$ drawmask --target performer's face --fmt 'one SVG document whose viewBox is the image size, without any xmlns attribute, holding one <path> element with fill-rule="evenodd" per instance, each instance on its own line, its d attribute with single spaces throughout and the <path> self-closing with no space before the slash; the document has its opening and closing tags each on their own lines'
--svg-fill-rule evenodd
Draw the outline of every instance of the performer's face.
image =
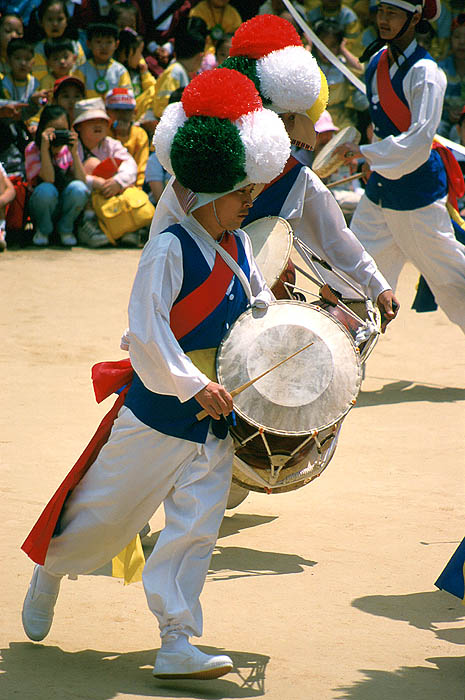
<svg viewBox="0 0 465 700">
<path fill-rule="evenodd" d="M 407 12 L 399 8 L 390 5 L 380 4 L 377 11 L 377 25 L 379 30 L 380 38 L 386 40 L 393 39 L 402 29 L 407 19 Z"/>
<path fill-rule="evenodd" d="M 250 184 L 245 187 L 223 196 L 215 201 L 217 215 L 222 227 L 227 230 L 232 230 L 240 228 L 245 217 L 246 217 L 253 202 L 252 197 L 252 193 L 254 188 L 254 184 Z"/>
</svg>

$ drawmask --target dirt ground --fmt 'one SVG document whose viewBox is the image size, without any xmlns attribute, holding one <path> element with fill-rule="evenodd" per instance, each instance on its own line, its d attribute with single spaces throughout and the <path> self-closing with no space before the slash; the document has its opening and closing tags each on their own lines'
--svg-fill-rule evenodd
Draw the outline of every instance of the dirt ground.
<svg viewBox="0 0 465 700">
<path fill-rule="evenodd" d="M 0 699 L 5 700 L 96 700 L 154 698 L 265 698 L 273 700 L 460 700 L 464 697 L 464 608 L 456 598 L 435 589 L 434 582 L 463 535 L 463 490 L 465 394 L 465 357 L 462 333 L 440 312 L 418 315 L 409 309 L 417 277 L 412 267 L 405 268 L 398 293 L 402 308 L 398 319 L 378 344 L 367 365 L 367 375 L 356 407 L 345 419 L 336 455 L 321 479 L 299 490 L 283 495 L 252 494 L 225 517 L 202 598 L 206 631 L 198 646 L 205 651 L 224 649 L 234 659 L 234 672 L 217 681 L 159 682 L 150 674 L 159 644 L 155 620 L 147 609 L 142 583 L 125 587 L 105 570 L 63 584 L 51 633 L 41 644 L 28 641 L 21 627 L 20 611 L 33 566 L 19 548 L 42 508 L 88 440 L 113 399 L 100 406 L 93 401 L 89 369 L 94 362 L 122 357 L 118 339 L 126 324 L 127 302 L 139 255 L 137 250 L 55 250 L 6 252 L 0 259 L 2 397 L 0 419 L 0 448 L 3 527 L 0 534 L 1 560 Z M 151 521 L 153 534 L 144 541 L 148 553 L 164 520 L 159 513 Z"/>
</svg>

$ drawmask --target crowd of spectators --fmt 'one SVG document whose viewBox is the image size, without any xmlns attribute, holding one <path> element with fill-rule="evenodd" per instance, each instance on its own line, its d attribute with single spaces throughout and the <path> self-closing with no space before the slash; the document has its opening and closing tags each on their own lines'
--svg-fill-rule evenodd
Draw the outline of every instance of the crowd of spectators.
<svg viewBox="0 0 465 700">
<path fill-rule="evenodd" d="M 153 133 L 167 103 L 181 99 L 182 91 L 196 73 L 216 67 L 227 57 L 232 35 L 241 23 L 256 14 L 273 13 L 294 21 L 282 0 L 29 0 L 0 0 L 0 252 L 8 245 L 49 245 L 102 247 L 108 245 L 140 246 L 146 238 L 154 209 L 168 178 L 151 147 Z M 358 77 L 363 77 L 364 66 L 358 59 L 376 38 L 376 0 L 301 0 L 292 4 L 301 12 L 322 42 Z M 439 133 L 465 145 L 465 16 L 462 0 L 442 0 L 441 18 L 417 37 L 444 69 L 448 83 Z M 320 145 L 345 126 L 354 126 L 362 133 L 362 142 L 371 139 L 367 99 L 297 28 L 307 49 L 313 52 L 329 82 L 329 110 L 322 123 Z"/>
</svg>

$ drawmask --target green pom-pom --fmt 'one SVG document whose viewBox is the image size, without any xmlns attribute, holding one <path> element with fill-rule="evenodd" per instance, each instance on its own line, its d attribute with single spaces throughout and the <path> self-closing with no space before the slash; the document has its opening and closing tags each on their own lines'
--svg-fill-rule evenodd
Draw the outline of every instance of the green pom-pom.
<svg viewBox="0 0 465 700">
<path fill-rule="evenodd" d="M 220 68 L 227 68 L 235 70 L 243 74 L 251 80 L 252 80 L 262 100 L 264 106 L 271 104 L 271 100 L 265 97 L 262 93 L 260 87 L 260 81 L 256 69 L 256 60 L 245 56 L 237 56 L 233 57 L 229 57 L 221 64 Z"/>
<path fill-rule="evenodd" d="M 215 117 L 193 116 L 177 131 L 172 144 L 170 155 L 173 168 L 176 177 L 182 185 L 196 192 L 206 193 L 227 192 L 233 189 L 237 183 L 246 178 L 245 163 L 245 149 L 236 126 L 227 119 L 222 119 Z"/>
</svg>

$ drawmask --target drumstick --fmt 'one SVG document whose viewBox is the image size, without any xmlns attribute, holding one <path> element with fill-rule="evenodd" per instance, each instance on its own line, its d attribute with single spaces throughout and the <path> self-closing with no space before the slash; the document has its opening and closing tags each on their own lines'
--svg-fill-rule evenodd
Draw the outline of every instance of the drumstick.
<svg viewBox="0 0 465 700">
<path fill-rule="evenodd" d="M 236 396 L 266 375 L 311 346 L 314 342 L 311 342 L 306 345 L 268 369 L 258 376 L 252 379 L 240 386 L 230 392 L 231 396 L 234 397 Z M 198 420 L 202 420 L 209 415 L 205 408 L 195 415 Z"/>
<path fill-rule="evenodd" d="M 328 189 L 330 189 L 340 185 L 362 177 L 362 173 L 356 173 L 352 175 L 347 177 L 330 183 L 326 185 Z"/>
</svg>

